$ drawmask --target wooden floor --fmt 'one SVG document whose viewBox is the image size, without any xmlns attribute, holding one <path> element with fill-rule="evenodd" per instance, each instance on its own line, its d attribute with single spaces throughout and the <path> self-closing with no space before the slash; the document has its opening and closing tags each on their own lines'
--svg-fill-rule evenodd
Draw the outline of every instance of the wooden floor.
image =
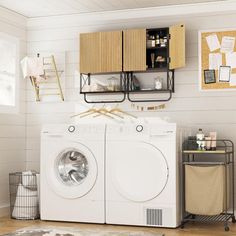
<svg viewBox="0 0 236 236">
<path fill-rule="evenodd" d="M 54 222 L 35 220 L 37 221 L 31 221 L 13 220 L 7 217 L 2 217 L 0 220 L 0 234 L 11 232 L 24 227 L 35 226 L 56 226 L 71 227 L 75 227 L 89 229 L 96 229 L 98 230 L 104 228 L 115 229 L 113 228 L 131 231 L 136 231 L 158 232 L 163 233 L 167 236 L 198 236 L 196 235 L 209 236 L 234 235 L 236 236 L 236 224 L 230 224 L 230 232 L 225 232 L 222 224 L 214 224 L 209 225 L 203 224 L 189 224 L 183 229 L 170 229 L 158 228 L 140 227 L 120 226 L 108 225 L 88 224 L 72 223 Z"/>
</svg>

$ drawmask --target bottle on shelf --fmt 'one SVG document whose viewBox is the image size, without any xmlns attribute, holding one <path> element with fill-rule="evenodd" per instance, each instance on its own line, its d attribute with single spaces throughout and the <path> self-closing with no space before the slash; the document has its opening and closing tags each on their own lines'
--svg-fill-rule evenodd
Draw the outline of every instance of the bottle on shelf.
<svg viewBox="0 0 236 236">
<path fill-rule="evenodd" d="M 161 90 L 163 86 L 163 78 L 159 76 L 155 78 L 154 81 L 154 89 L 159 90 Z"/>
<path fill-rule="evenodd" d="M 155 45 L 157 48 L 160 44 L 160 39 L 159 34 L 156 34 Z"/>
<path fill-rule="evenodd" d="M 168 41 L 167 36 L 164 36 L 164 41 L 166 47 Z"/>
<path fill-rule="evenodd" d="M 204 138 L 205 136 L 201 128 L 200 127 L 196 135 L 196 140 L 198 141 L 196 141 L 198 145 L 198 150 L 205 150 L 205 143 Z"/>
<path fill-rule="evenodd" d="M 152 36 L 151 34 L 149 38 L 151 41 L 151 47 L 155 47 L 155 37 L 152 33 Z"/>
<path fill-rule="evenodd" d="M 154 68 L 155 64 L 155 53 L 151 53 L 151 68 Z"/>
<path fill-rule="evenodd" d="M 155 36 L 153 35 L 147 34 L 147 48 L 155 47 Z"/>
</svg>

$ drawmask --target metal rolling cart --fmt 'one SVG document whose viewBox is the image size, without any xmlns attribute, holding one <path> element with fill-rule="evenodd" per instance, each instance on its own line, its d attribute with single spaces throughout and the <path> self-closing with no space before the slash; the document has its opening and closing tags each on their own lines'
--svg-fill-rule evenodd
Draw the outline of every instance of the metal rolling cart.
<svg viewBox="0 0 236 236">
<path fill-rule="evenodd" d="M 234 145 L 232 141 L 228 140 L 219 139 L 212 141 L 216 141 L 216 150 L 198 150 L 196 146 L 196 140 L 187 140 L 183 143 L 182 154 L 182 201 L 182 217 L 181 228 L 184 228 L 184 225 L 188 222 L 203 222 L 210 223 L 223 222 L 225 231 L 229 231 L 229 227 L 228 224 L 231 219 L 233 224 L 236 222 L 235 218 L 234 209 Z M 185 183 L 186 178 L 185 171 L 185 165 L 196 165 L 200 166 L 223 165 L 225 166 L 225 196 L 227 200 L 229 196 L 227 196 L 228 192 L 230 194 L 230 201 L 229 208 L 226 203 L 225 210 L 221 214 L 215 215 L 200 215 L 192 214 L 186 211 L 186 202 L 185 196 L 186 192 Z M 226 174 L 229 170 L 230 175 Z M 228 186 L 227 182 L 230 181 Z M 228 191 L 228 187 L 231 189 Z M 212 159 L 215 158 L 215 160 Z M 204 159 L 204 161 L 201 160 Z"/>
</svg>

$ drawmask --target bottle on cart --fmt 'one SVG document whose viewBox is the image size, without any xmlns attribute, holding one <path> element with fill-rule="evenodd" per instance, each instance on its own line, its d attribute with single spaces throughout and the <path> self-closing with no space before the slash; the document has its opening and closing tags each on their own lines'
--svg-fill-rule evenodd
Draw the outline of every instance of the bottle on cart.
<svg viewBox="0 0 236 236">
<path fill-rule="evenodd" d="M 196 141 L 198 145 L 198 150 L 205 150 L 205 143 L 204 138 L 205 136 L 201 128 L 200 128 L 197 133 L 196 136 L 196 140 L 198 141 Z"/>
</svg>

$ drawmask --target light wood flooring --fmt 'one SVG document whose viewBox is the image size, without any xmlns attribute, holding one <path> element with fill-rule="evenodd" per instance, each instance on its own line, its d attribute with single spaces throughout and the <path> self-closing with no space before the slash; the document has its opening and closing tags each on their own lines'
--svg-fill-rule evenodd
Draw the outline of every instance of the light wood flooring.
<svg viewBox="0 0 236 236">
<path fill-rule="evenodd" d="M 142 227 L 120 226 L 109 225 L 89 224 L 71 223 L 42 221 L 38 220 L 34 221 L 28 220 L 30 221 L 16 220 L 11 219 L 8 217 L 0 217 L 0 235 L 6 233 L 11 232 L 24 227 L 35 226 L 55 226 L 70 227 L 74 227 L 90 229 L 101 229 L 105 227 L 111 229 L 115 229 L 113 228 L 120 229 L 129 231 L 138 230 L 136 231 L 158 232 L 163 233 L 167 236 L 199 236 L 197 235 L 206 236 L 222 236 L 226 235 L 230 236 L 234 235 L 236 236 L 236 224 L 230 223 L 230 231 L 225 233 L 222 223 L 216 224 L 209 224 L 211 225 L 197 223 L 191 224 L 187 224 L 184 229 L 174 229 L 156 228 Z"/>
</svg>

